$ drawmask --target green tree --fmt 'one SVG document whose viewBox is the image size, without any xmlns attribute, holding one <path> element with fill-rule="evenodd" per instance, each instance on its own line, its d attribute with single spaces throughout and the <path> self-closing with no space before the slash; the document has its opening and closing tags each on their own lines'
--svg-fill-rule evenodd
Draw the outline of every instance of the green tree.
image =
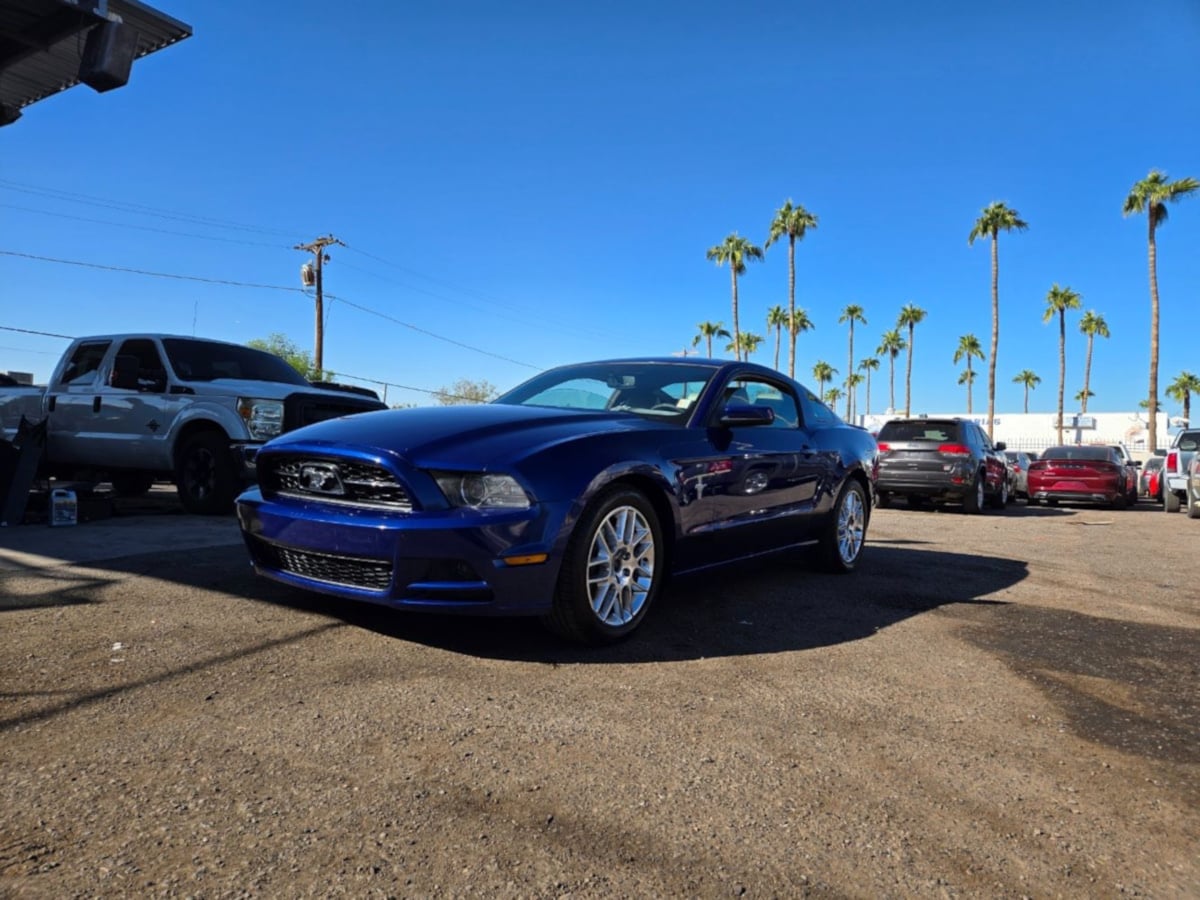
<svg viewBox="0 0 1200 900">
<path fill-rule="evenodd" d="M 763 250 L 735 232 L 726 237 L 722 243 L 706 250 L 706 258 L 715 262 L 719 266 L 729 264 L 731 275 L 732 308 L 733 320 L 733 345 L 740 348 L 742 344 L 740 338 L 738 296 L 738 277 L 745 272 L 747 260 L 761 260 L 765 254 Z"/>
<path fill-rule="evenodd" d="M 909 302 L 902 309 L 898 318 L 897 327 L 908 327 L 905 402 L 905 417 L 911 416 L 911 380 L 915 325 L 920 323 L 926 317 L 926 311 Z"/>
<path fill-rule="evenodd" d="M 974 378 L 972 367 L 972 359 L 977 358 L 981 360 L 985 358 L 979 340 L 973 333 L 960 336 L 958 345 L 953 356 L 953 362 L 957 363 L 965 358 L 966 362 L 967 409 L 968 414 L 973 413 L 972 402 L 972 386 Z M 964 383 L 964 379 L 960 378 L 959 383 Z"/>
<path fill-rule="evenodd" d="M 698 346 L 702 339 L 706 342 L 706 356 L 712 359 L 712 341 L 714 337 L 731 338 L 730 333 L 723 327 L 723 323 L 719 322 L 715 323 L 706 321 L 698 324 L 699 333 L 693 338 L 693 346 Z"/>
<path fill-rule="evenodd" d="M 749 332 L 742 332 L 737 343 L 732 342 L 727 345 L 726 349 L 735 352 L 735 357 L 740 360 L 748 361 L 751 354 L 757 351 L 760 345 L 766 338 Z"/>
<path fill-rule="evenodd" d="M 859 322 L 867 324 L 862 306 L 855 304 L 849 304 L 843 310 L 838 320 L 838 324 L 848 323 L 849 333 L 848 373 L 853 373 L 854 366 L 853 357 L 854 323 Z M 848 391 L 846 413 L 846 418 L 850 420 L 852 397 L 851 392 Z"/>
<path fill-rule="evenodd" d="M 848 399 L 847 404 L 847 419 L 852 421 L 857 414 L 857 388 L 864 381 L 864 376 L 856 372 L 852 372 L 845 380 L 845 386 Z"/>
<path fill-rule="evenodd" d="M 887 356 L 889 363 L 889 410 L 894 412 L 896 408 L 895 400 L 894 379 L 895 361 L 899 354 L 907 348 L 907 343 L 901 334 L 898 328 L 883 332 L 880 345 L 875 352 L 880 356 Z"/>
<path fill-rule="evenodd" d="M 1200 182 L 1193 178 L 1184 178 L 1169 182 L 1166 174 L 1157 170 L 1151 170 L 1146 178 L 1134 184 L 1123 205 L 1123 216 L 1146 212 L 1148 220 L 1148 262 L 1151 305 L 1151 326 L 1148 404 L 1148 449 L 1152 452 L 1157 449 L 1158 367 L 1159 361 L 1159 297 L 1156 266 L 1156 229 L 1167 221 L 1167 203 L 1174 203 L 1200 189 Z"/>
<path fill-rule="evenodd" d="M 794 370 L 794 360 L 796 340 L 799 334 L 813 330 L 815 326 L 804 308 L 796 308 L 789 315 L 788 328 L 790 337 L 793 361 L 788 365 L 790 370 Z M 795 377 L 790 371 L 788 377 Z"/>
<path fill-rule="evenodd" d="M 768 310 L 767 317 L 768 329 L 775 331 L 775 355 L 774 368 L 779 371 L 779 358 L 780 354 L 782 330 L 788 322 L 788 312 L 779 305 L 775 305 Z"/>
<path fill-rule="evenodd" d="M 872 372 L 878 370 L 880 366 L 880 360 L 875 356 L 871 356 L 860 361 L 858 368 L 865 373 L 866 387 L 866 407 L 865 414 L 869 416 L 871 413 L 871 386 Z"/>
<path fill-rule="evenodd" d="M 1081 318 L 1079 325 L 1080 329 L 1087 337 L 1087 346 L 1084 379 L 1082 392 L 1081 413 L 1086 414 L 1088 398 L 1095 395 L 1090 391 L 1090 372 L 1093 355 L 1093 346 L 1095 337 L 1099 336 L 1106 339 L 1110 337 L 1110 331 L 1104 318 L 1090 309 Z"/>
<path fill-rule="evenodd" d="M 827 406 L 832 410 L 836 412 L 836 405 L 843 395 L 843 391 L 837 387 L 832 387 L 824 392 L 824 399 Z"/>
<path fill-rule="evenodd" d="M 1192 427 L 1190 415 L 1190 397 L 1194 394 L 1200 393 L 1200 378 L 1187 371 L 1182 371 L 1166 389 L 1167 395 L 1181 403 L 1182 407 L 1182 417 L 1187 423 L 1188 427 Z"/>
<path fill-rule="evenodd" d="M 1014 383 L 1019 383 L 1023 385 L 1024 391 L 1024 413 L 1028 414 L 1029 408 L 1029 393 L 1031 389 L 1035 389 L 1037 385 L 1041 382 L 1041 378 L 1031 370 L 1025 369 L 1019 373 L 1012 379 Z"/>
<path fill-rule="evenodd" d="M 799 204 L 794 205 L 790 199 L 777 211 L 769 229 L 769 233 L 764 245 L 764 249 L 785 235 L 788 239 L 789 255 L 789 278 L 788 311 L 790 319 L 794 323 L 797 310 L 795 304 L 795 243 L 803 239 L 808 230 L 818 228 L 818 218 Z M 799 332 L 794 328 L 790 330 L 789 377 L 795 377 L 795 356 L 796 338 Z"/>
<path fill-rule="evenodd" d="M 1029 226 L 1020 218 L 1018 213 L 1001 202 L 993 202 L 983 209 L 968 237 L 969 247 L 976 239 L 987 235 L 991 240 L 991 288 L 992 322 L 991 342 L 988 377 L 988 402 L 987 433 L 990 440 L 993 436 L 994 430 L 995 388 L 995 376 L 998 351 L 999 327 L 998 272 L 998 238 L 1000 231 L 1025 230 Z"/>
<path fill-rule="evenodd" d="M 1061 444 L 1063 440 L 1063 424 L 1065 380 L 1065 312 L 1069 309 L 1079 309 L 1081 301 L 1080 295 L 1068 287 L 1060 288 L 1056 282 L 1047 294 L 1046 300 L 1047 306 L 1043 314 L 1043 321 L 1048 322 L 1057 316 L 1059 323 L 1059 358 L 1060 364 L 1057 415 L 1057 441 Z"/>
<path fill-rule="evenodd" d="M 966 385 L 967 389 L 968 405 L 968 414 L 971 414 L 971 394 L 973 382 L 977 373 L 969 368 L 962 371 L 958 378 L 958 385 Z"/>
<path fill-rule="evenodd" d="M 253 339 L 248 342 L 248 346 L 271 353 L 281 358 L 294 368 L 305 379 L 313 382 L 333 380 L 334 372 L 316 367 L 311 353 L 301 349 L 283 333 L 271 333 L 267 339 Z"/>
<path fill-rule="evenodd" d="M 814 364 L 812 371 L 813 375 L 818 384 L 818 396 L 825 397 L 825 392 L 824 385 L 835 377 L 838 371 L 824 361 L 819 361 Z"/>
<path fill-rule="evenodd" d="M 436 402 L 444 406 L 481 404 L 486 403 L 498 396 L 499 392 L 497 388 L 485 380 L 475 381 L 460 379 L 451 386 L 439 388 L 433 395 Z"/>
<path fill-rule="evenodd" d="M 1081 404 L 1081 412 L 1086 411 L 1087 399 L 1090 397 L 1095 396 L 1095 393 L 1089 390 L 1081 389 L 1074 396 L 1075 401 Z"/>
</svg>

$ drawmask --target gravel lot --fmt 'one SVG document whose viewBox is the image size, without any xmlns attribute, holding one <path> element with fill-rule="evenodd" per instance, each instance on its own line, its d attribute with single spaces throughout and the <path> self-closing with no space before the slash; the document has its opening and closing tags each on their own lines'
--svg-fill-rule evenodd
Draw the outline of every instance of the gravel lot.
<svg viewBox="0 0 1200 900">
<path fill-rule="evenodd" d="M 57 530 L 30 526 L 0 532 L 0 897 L 144 896 L 795 896 L 1200 897 L 1200 594 L 1194 572 L 1200 524 L 1147 506 L 1127 511 L 1024 507 L 979 516 L 902 509 L 876 510 L 861 571 L 846 579 L 815 573 L 800 556 L 677 582 L 632 641 L 600 652 L 563 646 L 532 622 L 410 617 L 290 591 L 251 576 L 232 519 L 198 521 L 164 510 Z"/>
</svg>

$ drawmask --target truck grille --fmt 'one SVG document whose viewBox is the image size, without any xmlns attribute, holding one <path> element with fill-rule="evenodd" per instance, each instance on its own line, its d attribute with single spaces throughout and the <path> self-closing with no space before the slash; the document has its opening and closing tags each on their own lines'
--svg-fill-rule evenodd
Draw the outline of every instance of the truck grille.
<svg viewBox="0 0 1200 900">
<path fill-rule="evenodd" d="M 284 402 L 284 431 L 290 431 L 301 427 L 341 416 L 375 410 L 386 409 L 386 405 L 377 400 L 351 394 L 341 397 L 316 394 L 296 393 L 287 397 Z"/>
<path fill-rule="evenodd" d="M 378 465 L 339 458 L 314 457 L 306 455 L 271 454 L 258 456 L 258 479 L 265 497 L 286 496 L 294 498 L 377 508 L 400 512 L 411 512 L 414 507 L 409 492 L 390 471 Z M 324 482 L 316 476 L 323 472 L 330 477 Z"/>
<path fill-rule="evenodd" d="M 390 586 L 392 577 L 392 566 L 390 562 L 294 549 L 272 544 L 257 538 L 251 538 L 251 551 L 255 562 L 267 568 L 288 573 L 327 584 L 385 592 Z"/>
</svg>

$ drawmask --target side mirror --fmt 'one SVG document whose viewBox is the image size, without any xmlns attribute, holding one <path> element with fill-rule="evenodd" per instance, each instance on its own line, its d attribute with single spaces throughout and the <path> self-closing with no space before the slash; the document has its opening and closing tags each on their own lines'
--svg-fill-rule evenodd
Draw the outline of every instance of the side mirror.
<svg viewBox="0 0 1200 900">
<path fill-rule="evenodd" d="M 769 407 L 732 403 L 725 407 L 719 421 L 720 425 L 727 427 L 746 427 L 770 425 L 774 422 L 775 418 L 774 410 Z"/>
<path fill-rule="evenodd" d="M 139 362 L 137 357 L 132 355 L 119 355 L 115 358 L 110 378 L 110 383 L 112 387 L 124 389 L 137 390 L 139 386 L 138 381 Z"/>
<path fill-rule="evenodd" d="M 998 452 L 1002 452 L 1006 450 L 1006 443 L 1002 441 L 995 443 L 994 447 Z"/>
</svg>

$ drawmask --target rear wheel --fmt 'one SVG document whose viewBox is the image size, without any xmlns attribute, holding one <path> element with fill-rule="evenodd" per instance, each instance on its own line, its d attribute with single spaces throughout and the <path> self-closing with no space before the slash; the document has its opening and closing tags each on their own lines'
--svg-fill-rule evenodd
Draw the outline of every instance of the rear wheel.
<svg viewBox="0 0 1200 900">
<path fill-rule="evenodd" d="M 1009 500 L 1009 489 L 1007 480 L 1004 480 L 998 493 L 994 495 L 990 498 L 990 506 L 995 509 L 1000 510 L 1005 509 Z"/>
<path fill-rule="evenodd" d="M 1165 487 L 1163 492 L 1164 498 L 1164 510 L 1169 513 L 1174 513 L 1179 511 L 1182 505 L 1179 496 L 1172 490 Z"/>
<path fill-rule="evenodd" d="M 1194 519 L 1200 518 L 1200 500 L 1191 497 L 1190 492 L 1187 495 L 1187 514 L 1189 518 Z"/>
<path fill-rule="evenodd" d="M 859 482 L 850 479 L 842 488 L 829 519 L 822 528 L 818 549 L 821 567 L 827 571 L 838 573 L 848 573 L 855 568 L 864 544 L 868 518 L 865 491 Z"/>
<path fill-rule="evenodd" d="M 544 621 L 553 631 L 571 640 L 594 645 L 607 644 L 626 637 L 640 625 L 661 588 L 665 573 L 662 532 L 656 513 L 647 498 L 637 490 L 619 487 L 596 498 L 582 516 L 569 540 L 551 612 Z"/>
<path fill-rule="evenodd" d="M 984 481 L 981 473 L 977 472 L 974 477 L 973 483 L 963 498 L 963 512 L 969 514 L 976 514 L 982 511 L 984 503 Z"/>
<path fill-rule="evenodd" d="M 191 513 L 207 515 L 223 514 L 230 510 L 239 487 L 236 472 L 227 437 L 222 433 L 207 431 L 192 436 L 183 443 L 177 453 L 176 483 L 180 500 L 185 509 Z"/>
<path fill-rule="evenodd" d="M 876 505 L 880 508 L 887 508 L 891 506 L 892 502 L 891 494 L 882 492 L 877 494 Z"/>
</svg>

